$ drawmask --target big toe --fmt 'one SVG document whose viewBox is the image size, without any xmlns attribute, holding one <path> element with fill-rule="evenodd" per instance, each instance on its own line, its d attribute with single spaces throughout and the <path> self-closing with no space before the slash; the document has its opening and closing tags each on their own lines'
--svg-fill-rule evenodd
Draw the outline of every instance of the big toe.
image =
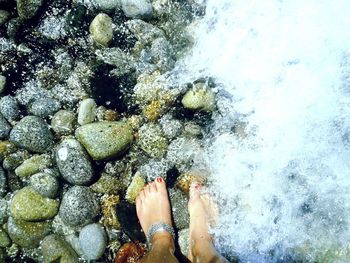
<svg viewBox="0 0 350 263">
<path fill-rule="evenodd" d="M 157 177 L 159 178 L 156 178 L 155 182 L 155 186 L 158 192 L 165 193 L 167 193 L 166 186 L 165 182 L 162 177 Z"/>
</svg>

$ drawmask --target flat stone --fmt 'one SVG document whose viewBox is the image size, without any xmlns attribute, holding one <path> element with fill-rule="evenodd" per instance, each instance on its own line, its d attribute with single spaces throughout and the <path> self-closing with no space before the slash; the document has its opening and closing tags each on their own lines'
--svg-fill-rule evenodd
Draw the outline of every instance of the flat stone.
<svg viewBox="0 0 350 263">
<path fill-rule="evenodd" d="M 4 229 L 0 228 L 0 247 L 6 247 L 10 246 L 12 242 L 6 231 Z"/>
<path fill-rule="evenodd" d="M 55 157 L 56 163 L 63 178 L 70 183 L 76 185 L 85 185 L 89 184 L 92 180 L 94 175 L 94 171 L 89 157 L 86 151 L 81 144 L 77 140 L 69 138 L 64 140 L 55 150 Z"/>
<path fill-rule="evenodd" d="M 103 227 L 99 224 L 89 224 L 82 229 L 79 235 L 79 241 L 83 254 L 83 258 L 87 260 L 96 260 L 100 258 L 103 254 L 106 248 L 107 242 L 107 238 L 106 233 Z"/>
<path fill-rule="evenodd" d="M 78 123 L 81 125 L 87 124 L 93 122 L 96 116 L 96 110 L 97 106 L 94 100 L 92 99 L 84 99 L 80 104 L 78 112 Z"/>
<path fill-rule="evenodd" d="M 101 122 L 93 123 L 84 125 L 78 128 L 75 134 L 77 138 L 85 148 L 88 152 L 91 157 L 96 160 L 101 160 L 111 158 L 119 155 L 127 149 L 131 143 L 133 139 L 133 134 L 132 130 L 130 126 L 123 122 L 113 122 L 103 121 Z"/>
<path fill-rule="evenodd" d="M 76 253 L 68 243 L 61 237 L 55 234 L 53 234 L 45 237 L 42 242 L 41 246 L 41 250 L 44 260 L 44 262 L 50 262 L 71 263 L 78 263 L 79 261 L 78 255 Z"/>
<path fill-rule="evenodd" d="M 59 187 L 59 183 L 57 179 L 51 175 L 47 173 L 37 173 L 30 177 L 30 186 L 37 192 L 41 195 L 45 197 L 51 198 L 55 198 L 57 194 Z"/>
<path fill-rule="evenodd" d="M 62 135 L 68 135 L 74 132 L 77 120 L 75 115 L 74 112 L 66 110 L 59 110 L 53 117 L 51 121 L 51 124 L 52 128 L 57 134 Z"/>
<path fill-rule="evenodd" d="M 43 0 L 17 0 L 17 9 L 19 17 L 26 20 L 33 18 L 37 13 L 40 7 L 42 6 Z"/>
<path fill-rule="evenodd" d="M 1 98 L 0 103 L 0 111 L 3 116 L 9 121 L 17 120 L 20 116 L 20 111 L 19 106 L 17 100 L 13 97 L 9 95 Z"/>
<path fill-rule="evenodd" d="M 52 147 L 53 143 L 53 136 L 47 124 L 44 120 L 39 117 L 35 116 L 26 116 L 19 121 L 13 128 L 11 131 L 9 140 L 15 143 L 19 147 L 26 149 L 33 152 L 43 153 Z"/>
<path fill-rule="evenodd" d="M 52 165 L 52 161 L 50 156 L 47 154 L 44 154 L 40 155 L 35 155 L 25 160 L 22 164 L 18 166 L 15 170 L 16 175 L 20 177 L 28 177 L 45 169 Z"/>
<path fill-rule="evenodd" d="M 88 187 L 80 186 L 73 186 L 65 193 L 62 199 L 61 204 L 59 211 L 59 214 L 65 224 L 72 226 L 82 226 L 92 222 L 98 214 L 99 210 L 99 206 L 96 198 L 93 194 Z"/>
<path fill-rule="evenodd" d="M 41 196 L 40 194 L 30 187 L 24 187 L 16 193 L 13 197 L 11 201 L 10 208 L 11 214 L 15 219 L 27 221 L 39 221 L 53 218 L 58 212 L 59 205 L 59 201 Z"/>
<path fill-rule="evenodd" d="M 94 41 L 103 46 L 106 47 L 110 44 L 113 38 L 113 35 L 112 20 L 107 14 L 101 13 L 100 12 L 94 19 L 91 23 L 89 28 L 91 35 L 94 40 Z"/>
<path fill-rule="evenodd" d="M 13 219 L 15 218 L 10 217 L 7 223 L 8 234 L 13 242 L 24 248 L 33 248 L 38 247 L 42 239 L 47 235 L 48 235 L 51 230 L 51 222 L 46 221 L 44 222 L 29 222 L 18 220 Z"/>
</svg>

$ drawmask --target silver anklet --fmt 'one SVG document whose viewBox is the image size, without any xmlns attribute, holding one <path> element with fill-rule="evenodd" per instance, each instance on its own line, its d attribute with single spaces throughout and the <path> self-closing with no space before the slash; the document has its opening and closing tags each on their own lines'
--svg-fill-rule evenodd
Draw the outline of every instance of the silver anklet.
<svg viewBox="0 0 350 263">
<path fill-rule="evenodd" d="M 159 232 L 168 232 L 172 237 L 174 241 L 175 239 L 175 233 L 173 227 L 163 222 L 157 222 L 153 224 L 152 224 L 147 233 L 146 237 L 149 249 L 150 247 L 151 249 L 151 242 L 154 235 Z"/>
</svg>

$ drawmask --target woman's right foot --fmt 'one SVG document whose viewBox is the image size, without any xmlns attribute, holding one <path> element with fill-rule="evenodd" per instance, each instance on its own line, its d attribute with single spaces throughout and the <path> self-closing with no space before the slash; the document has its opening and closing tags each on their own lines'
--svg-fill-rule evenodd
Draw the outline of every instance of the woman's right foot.
<svg viewBox="0 0 350 263">
<path fill-rule="evenodd" d="M 190 216 L 190 232 L 189 249 L 188 258 L 191 262 L 195 262 L 195 258 L 199 256 L 205 254 L 202 252 L 211 250 L 215 251 L 213 245 L 212 241 L 212 237 L 209 233 L 209 225 L 213 222 L 215 217 L 217 213 L 214 203 L 211 198 L 208 194 L 202 194 L 202 188 L 201 184 L 195 182 L 191 185 L 190 192 L 190 199 L 188 205 L 189 212 Z"/>
</svg>

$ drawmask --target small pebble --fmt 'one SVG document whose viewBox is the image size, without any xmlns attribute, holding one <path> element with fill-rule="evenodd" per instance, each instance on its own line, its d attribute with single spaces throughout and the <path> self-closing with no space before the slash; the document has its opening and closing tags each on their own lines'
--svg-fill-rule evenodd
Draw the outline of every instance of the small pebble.
<svg viewBox="0 0 350 263">
<path fill-rule="evenodd" d="M 84 259 L 91 260 L 96 260 L 100 258 L 103 254 L 106 248 L 107 242 L 107 238 L 106 233 L 103 227 L 99 224 L 92 224 L 85 226 L 81 231 L 79 235 L 79 240 L 80 246 L 82 250 Z"/>
<path fill-rule="evenodd" d="M 90 25 L 90 31 L 91 35 L 94 40 L 94 41 L 103 46 L 106 47 L 110 44 L 113 38 L 113 35 L 112 20 L 107 14 L 101 13 L 100 12 L 94 19 Z"/>
<path fill-rule="evenodd" d="M 62 135 L 67 135 L 72 134 L 74 130 L 76 125 L 76 117 L 74 113 L 74 112 L 66 110 L 59 110 L 53 117 L 51 121 L 51 126 L 52 128 L 57 134 Z"/>
<path fill-rule="evenodd" d="M 40 98 L 30 103 L 28 108 L 29 112 L 33 114 L 42 118 L 45 118 L 55 113 L 61 108 L 61 104 L 58 100 L 49 98 Z"/>
<path fill-rule="evenodd" d="M 121 4 L 123 12 L 124 12 L 125 16 L 132 18 L 148 18 L 152 16 L 152 12 L 153 10 L 151 2 L 148 0 L 121 0 Z"/>
<path fill-rule="evenodd" d="M 56 178 L 55 178 L 49 174 L 45 173 L 37 173 L 30 177 L 30 184 L 32 188 L 40 194 L 45 197 L 51 198 L 55 198 L 57 194 L 59 186 L 59 184 Z"/>
<path fill-rule="evenodd" d="M 6 86 L 6 77 L 2 75 L 0 75 L 0 94 L 3 93 L 4 90 Z"/>
<path fill-rule="evenodd" d="M 93 122 L 96 116 L 96 110 L 97 106 L 94 100 L 92 99 L 86 99 L 82 101 L 79 107 L 78 114 L 78 123 L 81 125 L 87 124 Z"/>
<path fill-rule="evenodd" d="M 17 120 L 18 119 L 20 115 L 20 111 L 19 106 L 17 100 L 13 97 L 9 95 L 8 96 L 2 97 L 0 101 L 0 111 L 3 116 L 9 121 Z"/>
</svg>

